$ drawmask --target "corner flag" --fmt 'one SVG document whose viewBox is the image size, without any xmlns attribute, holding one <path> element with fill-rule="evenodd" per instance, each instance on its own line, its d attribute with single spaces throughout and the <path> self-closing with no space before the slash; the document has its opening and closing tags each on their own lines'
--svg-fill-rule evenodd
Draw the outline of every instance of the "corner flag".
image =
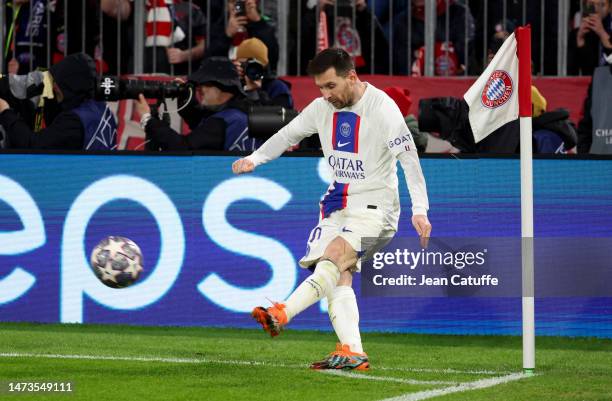
<svg viewBox="0 0 612 401">
<path fill-rule="evenodd" d="M 475 141 L 479 142 L 495 130 L 519 117 L 519 104 L 527 104 L 529 109 L 529 116 L 531 116 L 531 59 L 530 50 L 524 56 L 522 61 L 520 53 L 527 45 L 530 49 L 530 43 L 524 43 L 530 41 L 530 27 L 520 27 L 506 39 L 501 47 L 483 73 L 469 89 L 465 94 L 464 98 L 469 107 L 469 119 Z M 526 116 L 522 112 L 520 116 Z M 523 84 L 527 84 L 526 89 Z"/>
<path fill-rule="evenodd" d="M 533 374 L 535 367 L 535 330 L 534 295 L 533 194 L 532 146 L 531 65 L 531 26 L 520 27 L 507 38 L 487 68 L 465 94 L 464 98 L 469 107 L 469 119 L 476 144 L 501 126 L 520 117 L 520 159 L 521 193 L 522 281 L 523 288 L 522 307 L 523 339 L 523 369 L 526 374 Z"/>
</svg>

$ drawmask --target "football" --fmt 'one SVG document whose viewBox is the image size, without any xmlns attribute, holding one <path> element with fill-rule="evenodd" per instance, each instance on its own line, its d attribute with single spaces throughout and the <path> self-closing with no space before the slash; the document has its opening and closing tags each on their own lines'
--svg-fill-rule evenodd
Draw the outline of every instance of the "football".
<svg viewBox="0 0 612 401">
<path fill-rule="evenodd" d="M 93 250 L 91 254 L 90 263 L 94 273 L 102 283 L 112 288 L 124 288 L 134 284 L 142 273 L 143 269 L 143 259 L 141 251 L 137 244 L 127 238 L 116 236 L 109 236 L 101 241 Z"/>
</svg>

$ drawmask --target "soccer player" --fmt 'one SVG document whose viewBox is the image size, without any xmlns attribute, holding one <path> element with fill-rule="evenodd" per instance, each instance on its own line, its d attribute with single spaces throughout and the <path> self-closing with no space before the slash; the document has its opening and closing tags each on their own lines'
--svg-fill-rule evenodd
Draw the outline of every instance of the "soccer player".
<svg viewBox="0 0 612 401">
<path fill-rule="evenodd" d="M 318 132 L 325 159 L 333 172 L 334 178 L 320 204 L 319 224 L 312 230 L 308 240 L 307 253 L 300 261 L 300 266 L 313 270 L 313 274 L 298 286 L 288 299 L 268 308 L 256 307 L 251 315 L 274 337 L 297 315 L 311 305 L 327 296 L 330 320 L 339 340 L 335 351 L 322 360 L 311 364 L 312 369 L 344 369 L 369 370 L 368 355 L 363 351 L 358 324 L 359 316 L 355 294 L 352 288 L 352 274 L 360 271 L 361 261 L 396 234 L 400 211 L 397 170 L 396 164 L 398 159 L 405 173 L 412 204 L 412 221 L 424 247 L 431 232 L 431 225 L 427 217 L 428 201 L 425 182 L 414 142 L 400 111 L 392 99 L 369 83 L 360 81 L 350 56 L 344 50 L 329 48 L 318 53 L 308 66 L 308 71 L 323 95 L 309 104 L 299 115 L 250 155 L 233 162 L 232 171 L 237 174 L 252 172 L 258 166 L 278 157 L 288 148 L 299 143 L 304 138 Z"/>
</svg>

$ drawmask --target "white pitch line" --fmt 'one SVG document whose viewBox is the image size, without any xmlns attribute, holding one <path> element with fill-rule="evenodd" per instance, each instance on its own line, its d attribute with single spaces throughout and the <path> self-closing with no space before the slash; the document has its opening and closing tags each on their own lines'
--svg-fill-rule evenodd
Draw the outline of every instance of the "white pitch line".
<svg viewBox="0 0 612 401">
<path fill-rule="evenodd" d="M 487 388 L 517 380 L 532 377 L 523 373 L 516 373 L 498 377 L 483 379 L 471 382 L 462 383 L 454 386 L 437 389 L 421 391 L 416 393 L 409 393 L 395 397 L 385 399 L 381 401 L 419 401 L 454 393 Z"/>
<path fill-rule="evenodd" d="M 360 379 L 379 381 L 397 382 L 399 383 L 415 385 L 455 385 L 460 384 L 457 382 L 445 381 L 405 379 L 393 377 L 379 376 L 375 376 L 340 370 L 319 370 L 319 372 L 330 375 L 335 375 L 345 377 Z"/>
<path fill-rule="evenodd" d="M 307 367 L 307 365 L 295 364 L 286 364 L 261 361 L 237 360 L 229 360 L 202 358 L 171 358 L 167 357 L 109 356 L 87 355 L 55 354 L 15 353 L 0 353 L 0 357 L 20 357 L 39 358 L 62 359 L 110 360 L 173 363 L 190 363 L 194 364 L 203 363 L 210 363 L 249 366 L 264 366 L 286 368 L 297 368 L 302 369 Z M 483 370 L 466 370 L 444 369 L 416 368 L 388 367 L 380 366 L 375 366 L 375 370 L 420 373 L 449 374 L 498 375 L 508 373 L 506 372 Z"/>
<path fill-rule="evenodd" d="M 458 370 L 450 368 L 443 368 L 439 369 L 431 368 L 412 368 L 392 367 L 376 366 L 376 370 L 381 370 L 398 371 L 420 373 L 434 373 L 457 374 L 480 375 L 492 375 L 509 374 L 513 372 L 507 371 L 478 370 Z"/>
<path fill-rule="evenodd" d="M 288 368 L 304 368 L 306 365 L 290 365 L 274 363 L 263 361 L 235 360 L 228 360 L 201 358 L 179 358 L 157 357 L 117 356 L 61 354 L 46 354 L 24 353 L 0 353 L 0 357 L 5 357 L 9 358 L 13 357 L 32 358 L 65 359 L 94 360 L 132 361 L 143 362 L 181 363 L 192 364 L 204 364 L 208 363 L 215 364 L 241 365 L 254 366 L 264 366 Z"/>
</svg>

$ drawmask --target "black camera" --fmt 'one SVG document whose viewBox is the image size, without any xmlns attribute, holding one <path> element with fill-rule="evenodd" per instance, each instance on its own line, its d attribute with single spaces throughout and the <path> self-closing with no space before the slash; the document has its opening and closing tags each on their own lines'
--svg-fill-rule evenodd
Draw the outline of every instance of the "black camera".
<svg viewBox="0 0 612 401">
<path fill-rule="evenodd" d="M 115 76 L 103 76 L 98 83 L 96 87 L 96 99 L 107 101 L 115 101 L 123 99 L 138 99 L 139 94 L 143 94 L 145 98 L 155 99 L 174 98 L 182 96 L 188 96 L 190 90 L 190 85 L 171 81 L 136 80 L 128 79 L 120 79 Z"/>
<path fill-rule="evenodd" d="M 245 0 L 236 0 L 235 2 L 234 9 L 235 15 L 239 17 L 242 16 L 246 16 L 246 4 Z"/>
<path fill-rule="evenodd" d="M 244 72 L 245 76 L 246 76 L 253 81 L 260 80 L 264 78 L 265 73 L 265 69 L 263 65 L 256 60 L 250 59 L 242 63 L 242 68 Z"/>
<path fill-rule="evenodd" d="M 265 140 L 267 139 L 287 124 L 298 115 L 298 111 L 291 109 L 287 109 L 281 106 L 251 106 L 248 115 L 248 122 L 249 136 L 253 138 Z"/>
</svg>

